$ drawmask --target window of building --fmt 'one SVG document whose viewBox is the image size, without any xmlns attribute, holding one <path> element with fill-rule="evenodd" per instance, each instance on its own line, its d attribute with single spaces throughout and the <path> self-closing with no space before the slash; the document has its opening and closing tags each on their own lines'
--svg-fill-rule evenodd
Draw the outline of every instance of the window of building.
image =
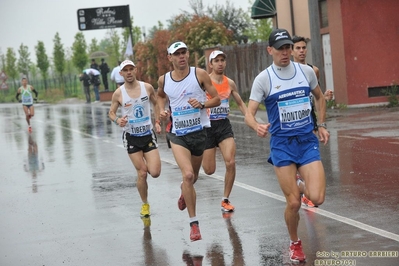
<svg viewBox="0 0 399 266">
<path fill-rule="evenodd" d="M 327 1 L 325 0 L 320 0 L 319 3 L 319 7 L 321 28 L 329 27 L 328 26 L 328 18 L 327 5 Z"/>
</svg>

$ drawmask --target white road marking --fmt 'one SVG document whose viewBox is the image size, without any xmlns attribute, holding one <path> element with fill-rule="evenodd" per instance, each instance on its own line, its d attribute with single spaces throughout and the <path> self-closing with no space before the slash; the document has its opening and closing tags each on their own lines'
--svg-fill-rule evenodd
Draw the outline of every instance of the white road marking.
<svg viewBox="0 0 399 266">
<path fill-rule="evenodd" d="M 301 207 L 307 210 L 337 221 L 347 224 L 380 236 L 399 242 L 399 235 L 368 225 L 346 217 L 339 215 L 333 213 L 319 208 L 310 208 L 306 206 L 302 205 Z M 268 197 L 282 202 L 286 202 L 285 197 L 265 190 L 261 189 L 255 187 L 241 182 L 235 181 L 234 184 L 236 186 Z M 205 174 L 203 171 L 200 171 L 201 175 L 205 175 L 205 176 L 219 180 L 224 182 L 224 177 L 220 176 L 216 174 L 210 175 Z M 162 159 L 162 161 L 176 166 L 178 165 L 175 162 L 170 160 Z"/>
<path fill-rule="evenodd" d="M 399 235 L 368 225 L 346 217 L 339 215 L 333 213 L 319 208 L 310 208 L 302 205 L 303 208 L 309 211 L 316 213 L 323 216 L 358 228 L 365 231 L 399 242 Z M 268 197 L 279 201 L 286 202 L 284 197 L 280 195 L 261 189 L 255 187 L 241 182 L 235 181 L 234 184 L 236 186 Z M 72 132 L 96 139 L 102 139 L 95 136 L 66 127 L 57 125 L 52 126 L 62 128 Z M 200 171 L 201 175 L 203 175 L 224 182 L 224 177 L 220 176 L 216 174 L 210 175 L 205 174 L 203 171 Z M 173 165 L 177 166 L 177 163 L 175 161 L 164 159 L 160 160 L 164 162 Z M 123 145 L 116 144 L 117 148 L 118 147 L 124 148 Z M 35 121 L 42 123 L 46 122 L 39 120 Z M 104 140 L 101 141 L 109 143 L 109 140 Z"/>
</svg>

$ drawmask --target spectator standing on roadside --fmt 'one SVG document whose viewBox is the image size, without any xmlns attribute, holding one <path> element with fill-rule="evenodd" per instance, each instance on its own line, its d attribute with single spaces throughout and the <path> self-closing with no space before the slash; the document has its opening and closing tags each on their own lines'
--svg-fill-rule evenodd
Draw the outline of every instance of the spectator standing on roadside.
<svg viewBox="0 0 399 266">
<path fill-rule="evenodd" d="M 111 73 L 110 79 L 116 83 L 116 88 L 118 88 L 124 84 L 124 80 L 123 76 L 120 75 L 120 67 L 121 61 L 118 61 L 118 65 L 115 67 L 113 69 Z"/>
<path fill-rule="evenodd" d="M 102 58 L 101 61 L 100 68 L 102 79 L 104 86 L 104 90 L 107 91 L 109 90 L 108 83 L 108 74 L 110 71 L 108 64 L 106 63 L 104 58 Z"/>
</svg>

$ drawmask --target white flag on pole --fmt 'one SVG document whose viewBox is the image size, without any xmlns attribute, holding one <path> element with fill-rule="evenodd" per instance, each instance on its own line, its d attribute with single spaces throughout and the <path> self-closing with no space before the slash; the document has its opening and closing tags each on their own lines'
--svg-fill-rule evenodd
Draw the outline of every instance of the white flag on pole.
<svg viewBox="0 0 399 266">
<path fill-rule="evenodd" d="M 129 34 L 129 36 L 126 49 L 125 54 L 126 57 L 133 56 L 133 49 L 132 44 L 131 37 Z"/>
</svg>

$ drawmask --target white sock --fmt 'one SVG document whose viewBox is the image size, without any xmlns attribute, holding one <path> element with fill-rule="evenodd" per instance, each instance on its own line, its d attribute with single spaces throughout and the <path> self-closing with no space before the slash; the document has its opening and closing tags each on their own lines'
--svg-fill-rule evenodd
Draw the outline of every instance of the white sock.
<svg viewBox="0 0 399 266">
<path fill-rule="evenodd" d="M 222 197 L 222 201 L 224 201 L 226 198 L 228 201 L 228 198 L 226 197 Z"/>
<path fill-rule="evenodd" d="M 190 223 L 193 222 L 198 222 L 198 220 L 196 216 L 188 218 L 190 219 Z"/>
<path fill-rule="evenodd" d="M 297 241 L 294 241 L 290 240 L 290 245 L 291 245 L 299 241 L 300 241 L 299 237 Z"/>
</svg>

